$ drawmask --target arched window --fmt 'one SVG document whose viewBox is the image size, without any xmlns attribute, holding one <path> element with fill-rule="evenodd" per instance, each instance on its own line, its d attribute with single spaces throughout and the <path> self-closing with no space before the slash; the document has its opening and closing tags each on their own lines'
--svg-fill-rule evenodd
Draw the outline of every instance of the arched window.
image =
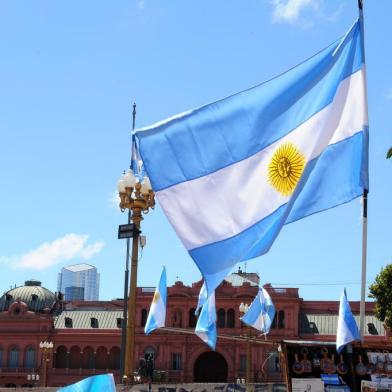
<svg viewBox="0 0 392 392">
<path fill-rule="evenodd" d="M 29 347 L 25 352 L 25 354 L 24 367 L 28 369 L 34 369 L 35 367 L 35 355 L 36 353 L 34 348 L 33 347 Z"/>
<path fill-rule="evenodd" d="M 283 310 L 280 310 L 278 313 L 278 328 L 281 329 L 285 328 L 285 314 Z"/>
<path fill-rule="evenodd" d="M 182 313 L 181 309 L 175 309 L 172 314 L 172 327 L 182 328 Z"/>
<path fill-rule="evenodd" d="M 274 318 L 271 325 L 271 329 L 276 328 L 277 324 L 277 318 L 278 316 L 276 311 L 274 317 Z"/>
<path fill-rule="evenodd" d="M 19 362 L 19 349 L 15 346 L 13 346 L 9 351 L 8 363 L 8 367 L 11 368 L 15 369 L 18 368 Z"/>
<path fill-rule="evenodd" d="M 141 325 L 143 328 L 146 324 L 147 320 L 147 311 L 146 309 L 142 309 L 141 314 Z"/>
<path fill-rule="evenodd" d="M 81 366 L 81 351 L 79 347 L 77 346 L 73 346 L 70 351 L 70 355 L 69 366 L 71 369 L 79 369 Z"/>
<path fill-rule="evenodd" d="M 189 311 L 189 323 L 188 323 L 190 328 L 192 328 L 196 327 L 197 321 L 197 316 L 195 314 L 196 309 L 195 308 L 191 308 Z"/>
<path fill-rule="evenodd" d="M 267 355 L 265 367 L 264 371 L 268 374 L 272 374 L 280 372 L 279 354 L 277 350 L 271 350 Z"/>
<path fill-rule="evenodd" d="M 66 368 L 68 367 L 67 360 L 67 350 L 65 346 L 59 346 L 56 351 L 55 362 L 55 368 Z"/>
<path fill-rule="evenodd" d="M 94 369 L 95 367 L 94 355 L 94 351 L 92 347 L 87 347 L 83 349 L 82 360 L 82 365 L 81 365 L 83 369 Z"/>
<path fill-rule="evenodd" d="M 227 328 L 234 328 L 235 326 L 235 313 L 234 309 L 228 309 L 227 314 Z"/>
<path fill-rule="evenodd" d="M 112 347 L 110 351 L 109 358 L 109 368 L 112 369 L 119 369 L 120 367 L 120 348 L 118 347 Z"/>
<path fill-rule="evenodd" d="M 107 369 L 109 368 L 108 357 L 108 352 L 106 348 L 101 346 L 102 347 L 97 348 L 95 361 L 96 365 L 96 369 Z"/>
<path fill-rule="evenodd" d="M 226 314 L 225 310 L 221 308 L 221 309 L 218 310 L 217 319 L 217 324 L 219 328 L 225 328 L 225 322 Z"/>
<path fill-rule="evenodd" d="M 155 359 L 156 355 L 156 351 L 154 347 L 150 346 L 149 346 L 145 348 L 144 353 L 145 358 L 147 358 L 147 356 L 152 355 Z"/>
</svg>

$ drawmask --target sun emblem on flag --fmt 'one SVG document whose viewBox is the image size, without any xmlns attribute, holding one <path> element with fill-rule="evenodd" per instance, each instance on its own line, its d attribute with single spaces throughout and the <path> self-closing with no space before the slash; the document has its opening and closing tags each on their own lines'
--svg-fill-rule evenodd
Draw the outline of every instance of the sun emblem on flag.
<svg viewBox="0 0 392 392">
<path fill-rule="evenodd" d="M 304 155 L 297 149 L 295 145 L 289 142 L 286 142 L 279 146 L 275 151 L 268 168 L 268 174 L 271 185 L 284 196 L 289 196 L 294 190 L 299 181 L 305 166 L 306 161 Z"/>
<path fill-rule="evenodd" d="M 154 294 L 153 301 L 152 301 L 154 304 L 158 302 L 160 298 L 160 296 L 159 292 L 155 292 Z"/>
</svg>

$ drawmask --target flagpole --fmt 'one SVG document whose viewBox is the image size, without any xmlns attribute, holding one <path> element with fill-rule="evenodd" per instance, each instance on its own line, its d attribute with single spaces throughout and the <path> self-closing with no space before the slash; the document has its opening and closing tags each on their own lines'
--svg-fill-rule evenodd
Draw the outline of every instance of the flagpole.
<svg viewBox="0 0 392 392">
<path fill-rule="evenodd" d="M 126 375 L 125 371 L 126 359 L 127 334 L 128 314 L 127 308 L 128 306 L 129 279 L 130 250 L 130 238 L 127 238 L 126 243 L 126 256 L 124 276 L 124 287 L 123 310 L 123 318 L 121 328 L 122 328 L 121 345 L 120 370 L 120 380 L 122 384 L 124 381 L 124 375 Z M 136 109 L 136 103 L 133 103 L 132 118 L 132 131 L 136 130 L 135 129 Z M 128 213 L 128 224 L 131 224 L 131 211 L 129 208 Z"/>
<path fill-rule="evenodd" d="M 368 189 L 364 189 L 363 194 L 363 199 L 362 207 L 363 205 L 362 224 L 362 256 L 361 279 L 361 289 L 360 312 L 360 332 L 362 341 L 364 340 L 365 326 L 365 315 L 366 285 L 366 276 L 367 254 L 367 222 L 368 200 Z M 365 56 L 364 37 L 364 27 L 363 4 L 363 0 L 358 0 L 358 5 L 360 28 L 362 52 L 362 60 L 364 68 L 365 76 L 365 83 L 364 87 L 365 93 L 366 107 L 367 109 L 367 93 L 366 70 Z"/>
</svg>

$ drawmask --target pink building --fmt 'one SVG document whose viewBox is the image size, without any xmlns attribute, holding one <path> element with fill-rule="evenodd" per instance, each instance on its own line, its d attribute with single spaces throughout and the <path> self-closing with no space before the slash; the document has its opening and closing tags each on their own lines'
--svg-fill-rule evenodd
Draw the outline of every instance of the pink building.
<svg viewBox="0 0 392 392">
<path fill-rule="evenodd" d="M 28 281 L 25 285 L 7 291 L 0 299 L 0 387 L 11 386 L 34 385 L 30 375 L 40 374 L 39 384 L 46 378 L 48 386 L 61 386 L 94 374 L 113 372 L 119 382 L 122 300 L 64 303 L 59 296 L 42 287 L 39 281 Z M 137 368 L 139 359 L 149 353 L 154 355 L 155 369 L 164 371 L 167 381 L 177 382 L 208 381 L 231 381 L 245 377 L 247 342 L 218 337 L 216 352 L 211 351 L 193 332 L 196 322 L 194 314 L 201 282 L 186 287 L 182 282 L 176 282 L 168 291 L 167 326 L 183 331 L 161 330 L 145 337 L 143 330 L 154 289 L 139 286 L 137 294 L 137 319 L 135 369 Z M 337 323 L 338 303 L 333 301 L 305 301 L 299 297 L 298 288 L 276 288 L 266 285 L 278 312 L 268 339 L 270 345 L 252 344 L 252 376 L 255 381 L 280 381 L 282 376 L 276 349 L 271 343 L 285 340 L 309 340 L 334 341 Z M 236 337 L 247 334 L 249 329 L 240 323 L 239 306 L 241 302 L 250 303 L 257 293 L 258 275 L 239 272 L 229 276 L 216 292 L 218 335 Z M 389 340 L 382 323 L 373 316 L 373 303 L 366 303 L 366 341 L 383 344 Z M 54 342 L 46 368 L 43 364 L 39 343 L 44 340 Z M 351 303 L 354 314 L 359 312 L 359 303 Z M 264 341 L 264 336 L 256 339 Z"/>
</svg>

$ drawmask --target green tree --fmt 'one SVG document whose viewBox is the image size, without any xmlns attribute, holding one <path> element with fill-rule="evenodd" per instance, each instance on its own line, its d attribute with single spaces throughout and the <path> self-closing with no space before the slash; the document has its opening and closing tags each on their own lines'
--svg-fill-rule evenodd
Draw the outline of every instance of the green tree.
<svg viewBox="0 0 392 392">
<path fill-rule="evenodd" d="M 387 158 L 388 159 L 392 157 L 392 147 L 390 148 L 389 149 L 386 156 Z"/>
<path fill-rule="evenodd" d="M 382 268 L 380 273 L 376 277 L 374 282 L 369 288 L 370 293 L 369 297 L 376 300 L 375 313 L 376 316 L 380 321 L 385 322 L 386 326 L 390 329 L 392 329 L 392 264 L 388 264 L 385 268 Z"/>
</svg>

